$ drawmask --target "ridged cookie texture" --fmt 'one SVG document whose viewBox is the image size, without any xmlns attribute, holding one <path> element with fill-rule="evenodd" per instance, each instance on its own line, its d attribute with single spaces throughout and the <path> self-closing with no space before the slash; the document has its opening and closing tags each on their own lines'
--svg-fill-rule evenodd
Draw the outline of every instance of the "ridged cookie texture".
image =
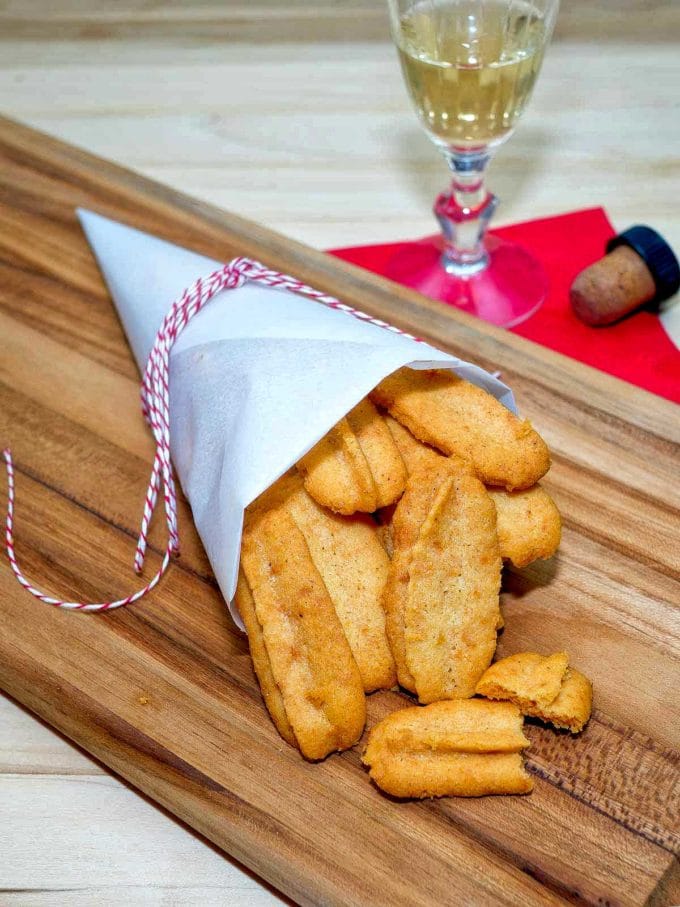
<svg viewBox="0 0 680 907">
<path fill-rule="evenodd" d="M 558 727 L 567 729 L 574 733 L 580 732 L 590 717 L 592 706 L 592 684 L 583 674 L 569 666 L 569 658 L 563 651 L 546 657 L 529 651 L 506 657 L 491 665 L 478 682 L 476 692 L 489 699 L 509 701 L 517 705 L 523 714 L 547 721 Z"/>
<path fill-rule="evenodd" d="M 375 524 L 371 518 L 363 514 L 348 516 L 337 515 L 318 505 L 300 484 L 296 492 L 290 496 L 286 506 L 307 541 L 312 559 L 327 588 L 360 671 L 365 691 L 389 688 L 396 684 L 396 669 L 386 636 L 385 617 L 381 604 L 381 598 L 389 568 L 389 559 L 380 542 Z"/>
<path fill-rule="evenodd" d="M 392 521 L 392 556 L 382 600 L 385 613 L 387 634 L 396 665 L 399 683 L 410 692 L 415 692 L 415 682 L 407 662 L 404 633 L 404 616 L 409 584 L 412 550 L 417 541 L 421 529 L 432 507 L 441 484 L 455 474 L 456 466 L 441 456 L 433 467 L 414 472 L 408 479 L 404 494 L 395 509 Z"/>
<path fill-rule="evenodd" d="M 509 561 L 518 568 L 523 568 L 539 558 L 549 558 L 556 552 L 561 539 L 561 518 L 556 505 L 548 493 L 538 484 L 528 489 L 511 492 L 504 489 L 491 487 L 487 488 L 496 507 L 498 539 L 502 558 Z M 384 417 L 409 473 L 436 465 L 445 456 L 434 448 L 420 441 L 406 428 L 388 414 Z M 389 527 L 383 531 L 386 539 L 390 539 L 390 523 L 388 514 L 382 524 Z M 472 465 L 468 460 L 470 472 L 474 472 Z M 460 464 L 466 462 L 458 457 Z"/>
<path fill-rule="evenodd" d="M 409 475 L 415 471 L 434 466 L 444 456 L 441 452 L 419 440 L 404 426 L 387 412 L 383 412 L 383 417 L 401 455 Z"/>
<path fill-rule="evenodd" d="M 524 768 L 521 751 L 530 744 L 522 731 L 522 718 L 517 707 L 507 703 L 491 703 L 480 700 L 460 700 L 435 703 L 427 706 L 406 708 L 388 716 L 371 730 L 363 759 L 375 784 L 391 796 L 413 798 L 528 793 L 534 784 Z M 501 710 L 500 705 L 510 706 Z"/>
<path fill-rule="evenodd" d="M 303 534 L 285 508 L 279 507 L 269 511 L 252 513 L 246 520 L 241 553 L 241 565 L 250 593 L 271 670 L 271 677 L 280 693 L 287 720 L 302 754 L 310 760 L 322 759 L 331 752 L 351 747 L 360 738 L 365 722 L 365 700 L 362 679 L 325 584 L 314 564 Z M 275 700 L 270 696 L 266 702 L 268 706 Z"/>
<path fill-rule="evenodd" d="M 320 505 L 308 494 L 299 475 L 294 470 L 279 480 L 249 508 L 249 513 L 262 512 L 275 506 L 286 508 L 305 538 L 314 565 L 323 579 L 359 669 L 366 692 L 393 687 L 396 682 L 396 669 L 387 639 L 381 598 L 389 568 L 389 559 L 381 544 L 375 522 L 365 514 L 343 516 L 333 513 Z"/>
<path fill-rule="evenodd" d="M 440 752 L 517 752 L 529 746 L 530 742 L 523 732 L 523 721 L 519 708 L 513 704 L 505 702 L 489 702 L 482 699 L 467 699 L 442 701 L 423 707 L 412 706 L 393 712 L 380 721 L 370 732 L 367 757 L 379 751 L 391 750 L 397 752 L 408 751 L 412 753 L 435 751 Z"/>
<path fill-rule="evenodd" d="M 327 433 L 297 464 L 307 490 L 317 502 L 340 514 L 349 515 L 358 512 L 373 512 L 396 501 L 402 493 L 406 482 L 406 467 L 389 430 L 376 408 L 368 399 L 364 399 Z"/>
<path fill-rule="evenodd" d="M 304 479 L 305 488 L 316 501 L 337 513 L 348 515 L 357 512 L 372 512 L 376 509 L 377 491 L 367 460 L 347 419 L 343 418 L 298 462 L 297 466 Z"/>
<path fill-rule="evenodd" d="M 389 430 L 377 409 L 369 399 L 365 398 L 347 414 L 346 418 L 357 439 L 365 457 L 372 475 L 376 491 L 376 505 L 373 510 L 390 505 L 396 501 L 403 492 L 407 477 L 406 466 Z"/>
<path fill-rule="evenodd" d="M 455 454 L 471 461 L 478 476 L 485 484 L 514 490 L 532 487 L 548 470 L 550 465 L 549 451 L 544 441 L 527 420 L 519 419 L 489 393 L 446 370 L 418 370 L 402 368 L 381 382 L 370 395 L 374 402 L 388 410 L 393 417 L 409 429 L 415 437 L 448 455 Z"/>
<path fill-rule="evenodd" d="M 442 483 L 411 552 L 408 585 L 404 609 L 404 634 L 406 661 L 420 702 L 429 703 L 444 699 L 468 698 L 474 694 L 477 682 L 491 662 L 496 646 L 496 633 L 501 619 L 499 601 L 502 563 L 497 539 L 495 507 L 481 482 L 472 475 L 451 475 Z"/>
<path fill-rule="evenodd" d="M 281 692 L 276 682 L 264 641 L 262 627 L 257 617 L 255 606 L 251 591 L 242 569 L 239 569 L 238 582 L 234 601 L 245 626 L 248 638 L 249 649 L 255 672 L 263 699 L 274 724 L 281 735 L 292 746 L 298 746 L 295 735 L 287 716 Z"/>
</svg>

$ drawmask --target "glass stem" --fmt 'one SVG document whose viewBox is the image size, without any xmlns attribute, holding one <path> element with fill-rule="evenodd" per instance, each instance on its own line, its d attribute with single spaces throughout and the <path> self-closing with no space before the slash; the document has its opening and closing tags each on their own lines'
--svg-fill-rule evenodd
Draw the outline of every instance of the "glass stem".
<svg viewBox="0 0 680 907">
<path fill-rule="evenodd" d="M 484 269 L 488 262 L 488 256 L 483 242 L 489 221 L 497 205 L 497 198 L 487 191 L 484 183 L 485 171 L 490 159 L 489 148 L 466 151 L 448 149 L 444 153 L 453 175 L 450 189 L 439 196 L 435 202 L 434 211 L 442 230 L 444 241 L 442 264 L 447 272 L 463 277 L 470 276 Z"/>
</svg>

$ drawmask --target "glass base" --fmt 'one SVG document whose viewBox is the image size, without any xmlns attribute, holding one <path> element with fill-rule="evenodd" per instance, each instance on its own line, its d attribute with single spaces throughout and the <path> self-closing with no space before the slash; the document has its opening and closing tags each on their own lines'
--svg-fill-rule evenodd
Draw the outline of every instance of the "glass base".
<svg viewBox="0 0 680 907">
<path fill-rule="evenodd" d="M 390 279 L 416 290 L 429 297 L 453 306 L 498 326 L 513 327 L 523 322 L 538 310 L 546 298 L 548 287 L 548 278 L 540 262 L 523 247 L 488 235 L 484 241 L 489 260 L 486 267 L 475 273 L 461 276 L 451 272 L 442 261 L 442 242 L 437 239 L 428 239 L 411 245 L 396 254 L 384 273 Z"/>
</svg>

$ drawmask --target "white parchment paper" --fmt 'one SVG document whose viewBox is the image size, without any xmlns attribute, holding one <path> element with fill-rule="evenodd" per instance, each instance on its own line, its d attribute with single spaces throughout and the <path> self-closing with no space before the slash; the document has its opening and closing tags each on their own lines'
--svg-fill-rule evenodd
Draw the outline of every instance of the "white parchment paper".
<svg viewBox="0 0 680 907">
<path fill-rule="evenodd" d="M 330 428 L 385 377 L 404 364 L 415 368 L 446 367 L 490 392 L 512 411 L 516 411 L 511 389 L 482 369 L 440 351 L 299 295 L 250 283 L 240 288 L 221 292 L 191 321 L 173 347 L 170 364 L 171 451 L 181 486 L 191 505 L 193 517 L 226 602 L 232 601 L 236 585 L 244 508 L 307 452 Z M 222 264 L 82 209 L 79 218 L 109 288 L 139 367 L 143 371 L 158 328 L 174 300 L 198 278 L 207 276 Z M 238 613 L 230 606 L 232 616 L 242 628 Z"/>
</svg>

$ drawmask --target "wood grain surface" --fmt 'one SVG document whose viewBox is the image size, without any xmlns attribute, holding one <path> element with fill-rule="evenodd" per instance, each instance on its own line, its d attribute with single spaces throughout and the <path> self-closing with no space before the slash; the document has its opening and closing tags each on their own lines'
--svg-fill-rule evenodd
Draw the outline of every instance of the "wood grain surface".
<svg viewBox="0 0 680 907">
<path fill-rule="evenodd" d="M 251 254 L 485 366 L 500 368 L 552 448 L 555 464 L 546 482 L 566 517 L 564 542 L 557 559 L 506 576 L 501 651 L 565 649 L 596 684 L 595 717 L 578 739 L 534 726 L 529 761 L 537 788 L 530 797 L 401 804 L 380 795 L 368 782 L 357 750 L 310 766 L 280 740 L 263 710 L 244 641 L 231 625 L 185 507 L 180 516 L 183 556 L 154 596 L 128 609 L 101 616 L 63 614 L 34 601 L 20 590 L 4 562 L 0 568 L 0 685 L 125 778 L 300 903 L 670 903 L 678 842 L 678 652 L 677 445 L 680 438 L 679 410 L 670 403 L 468 318 L 232 215 L 228 215 L 5 120 L 0 125 L 0 438 L 12 444 L 18 466 L 17 551 L 30 577 L 63 596 L 121 595 L 134 581 L 129 564 L 153 446 L 138 411 L 137 375 L 119 324 L 73 211 L 80 204 L 216 258 Z M 370 723 L 404 700 L 394 693 L 370 697 Z M 157 525 L 148 571 L 156 567 L 162 535 Z"/>
</svg>

